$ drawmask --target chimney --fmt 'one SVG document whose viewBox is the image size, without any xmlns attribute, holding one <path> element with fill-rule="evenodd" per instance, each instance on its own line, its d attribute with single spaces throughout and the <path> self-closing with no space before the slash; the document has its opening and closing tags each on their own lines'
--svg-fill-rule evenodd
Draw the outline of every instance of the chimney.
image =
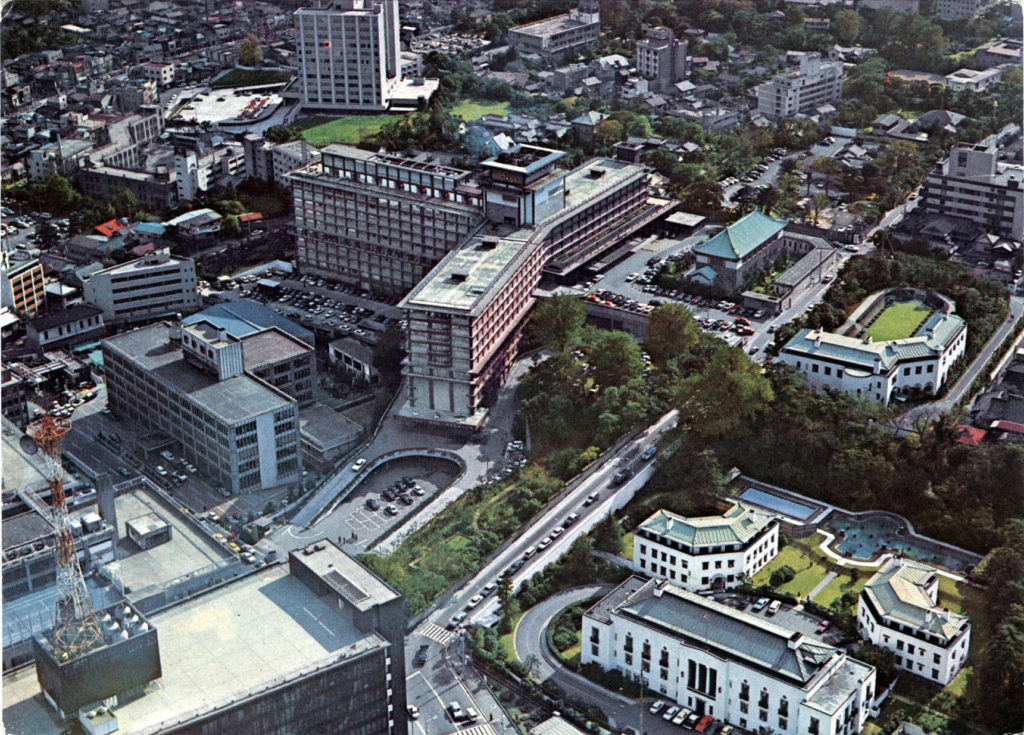
<svg viewBox="0 0 1024 735">
<path fill-rule="evenodd" d="M 97 476 L 95 481 L 97 497 L 97 507 L 100 517 L 113 528 L 113 550 L 115 561 L 117 557 L 118 541 L 118 529 L 115 499 L 115 490 L 109 473 L 102 473 Z"/>
</svg>

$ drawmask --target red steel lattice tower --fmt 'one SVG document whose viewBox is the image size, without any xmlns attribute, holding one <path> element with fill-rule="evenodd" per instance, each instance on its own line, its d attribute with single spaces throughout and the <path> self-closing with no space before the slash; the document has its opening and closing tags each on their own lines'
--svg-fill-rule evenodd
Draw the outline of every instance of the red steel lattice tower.
<svg viewBox="0 0 1024 735">
<path fill-rule="evenodd" d="M 78 560 L 66 504 L 61 459 L 63 438 L 70 430 L 70 422 L 47 414 L 41 419 L 31 424 L 28 431 L 45 457 L 52 508 L 52 519 L 56 536 L 56 609 L 52 640 L 55 658 L 59 661 L 69 661 L 103 644 L 104 639 L 89 597 Z"/>
</svg>

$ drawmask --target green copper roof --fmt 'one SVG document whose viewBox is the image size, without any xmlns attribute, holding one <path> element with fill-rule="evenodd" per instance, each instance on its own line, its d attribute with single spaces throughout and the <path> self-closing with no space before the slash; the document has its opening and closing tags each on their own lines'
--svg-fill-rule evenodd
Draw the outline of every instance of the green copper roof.
<svg viewBox="0 0 1024 735">
<path fill-rule="evenodd" d="M 912 561 L 892 559 L 866 584 L 862 594 L 871 599 L 881 614 L 896 621 L 941 637 L 948 640 L 956 636 L 969 621 L 966 617 L 940 609 L 927 590 L 937 575 L 937 570 Z"/>
<path fill-rule="evenodd" d="M 761 245 L 776 235 L 789 224 L 789 220 L 779 220 L 768 216 L 757 210 L 754 210 L 704 243 L 694 248 L 694 252 L 730 260 L 741 260 Z"/>
<path fill-rule="evenodd" d="M 745 507 L 735 506 L 720 516 L 692 517 L 688 518 L 662 509 L 656 512 L 639 526 L 657 535 L 670 537 L 690 546 L 712 546 L 745 543 L 773 521 L 774 517 Z"/>
</svg>

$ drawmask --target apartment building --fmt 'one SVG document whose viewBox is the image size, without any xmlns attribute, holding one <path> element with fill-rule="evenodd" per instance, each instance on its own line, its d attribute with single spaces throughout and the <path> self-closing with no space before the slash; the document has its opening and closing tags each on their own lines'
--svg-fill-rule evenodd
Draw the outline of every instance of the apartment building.
<svg viewBox="0 0 1024 735">
<path fill-rule="evenodd" d="M 979 144 L 972 145 L 953 146 L 948 157 L 937 164 L 922 184 L 920 210 L 925 213 L 965 219 L 977 224 L 986 232 L 1001 235 L 1017 241 L 1024 241 L 1024 166 L 999 161 L 997 147 Z"/>
<path fill-rule="evenodd" d="M 662 27 L 655 27 L 648 30 L 647 37 L 637 42 L 635 62 L 638 73 L 649 81 L 649 90 L 658 92 L 665 91 L 677 82 L 684 80 L 687 75 L 686 57 L 688 46 L 686 41 L 676 39 L 670 29 Z"/>
<path fill-rule="evenodd" d="M 245 154 L 246 178 L 257 178 L 278 183 L 290 187 L 291 183 L 288 174 L 304 166 L 321 161 L 320 152 L 302 140 L 279 144 L 270 143 L 261 136 L 252 133 L 245 135 L 242 142 Z"/>
<path fill-rule="evenodd" d="M 901 669 L 944 686 L 950 683 L 965 665 L 968 656 L 971 626 L 969 618 L 939 607 L 938 598 L 939 574 L 935 569 L 911 560 L 892 558 L 873 576 L 860 593 L 857 619 L 858 629 L 865 640 L 894 652 L 896 665 Z"/>
<path fill-rule="evenodd" d="M 178 147 L 175 151 L 175 172 L 178 197 L 180 202 L 189 202 L 211 189 L 231 183 L 235 183 L 244 177 L 246 169 L 246 158 L 243 146 L 237 143 L 223 143 L 214 147 L 209 147 L 201 144 L 196 148 Z"/>
<path fill-rule="evenodd" d="M 205 322 L 183 326 L 177 323 L 162 322 L 113 336 L 103 341 L 103 354 L 108 386 L 108 404 L 116 414 L 127 416 L 178 441 L 185 456 L 215 482 L 235 493 L 246 493 L 299 481 L 302 472 L 297 401 L 282 390 L 244 370 L 243 343 Z"/>
<path fill-rule="evenodd" d="M 635 570 L 643 574 L 665 579 L 690 591 L 731 588 L 752 577 L 778 554 L 779 523 L 777 517 L 734 504 L 724 515 L 688 518 L 665 510 L 658 510 L 638 526 L 635 533 L 633 566 Z"/>
<path fill-rule="evenodd" d="M 991 0 L 936 0 L 935 7 L 935 13 L 938 18 L 945 21 L 967 20 L 977 15 L 979 11 L 991 4 Z"/>
<path fill-rule="evenodd" d="M 733 608 L 678 587 L 665 580 L 646 580 L 633 576 L 583 614 L 581 663 L 598 665 L 609 671 L 616 671 L 685 708 L 747 730 L 791 735 L 853 735 L 862 731 L 874 700 L 876 669 L 852 658 L 842 649 L 824 644 L 760 616 Z"/>
<path fill-rule="evenodd" d="M 408 317 L 406 374 L 409 398 L 399 413 L 403 418 L 459 428 L 479 428 L 487 416 L 487 406 L 508 374 L 542 270 L 556 262 L 591 257 L 594 242 L 605 247 L 634 232 L 626 226 L 647 203 L 647 175 L 642 168 L 610 159 L 594 159 L 570 172 L 555 167 L 563 152 L 531 146 L 518 146 L 482 163 L 485 213 L 490 225 L 459 249 L 446 256 L 399 304 Z"/>
<path fill-rule="evenodd" d="M 331 112 L 351 111 L 380 112 L 388 109 L 392 95 L 401 81 L 401 59 L 398 0 L 330 0 L 318 8 L 300 8 L 294 15 L 299 74 L 295 83 L 303 108 Z"/>
<path fill-rule="evenodd" d="M 413 156 L 369 152 L 347 146 L 331 145 L 321 150 L 322 160 L 295 171 L 286 178 L 292 183 L 297 237 L 297 258 L 300 270 L 382 292 L 404 293 L 418 283 L 441 258 L 461 244 L 484 223 L 481 192 L 468 171 L 438 164 L 425 155 Z"/>
<path fill-rule="evenodd" d="M 106 324 L 125 324 L 155 317 L 193 312 L 201 308 L 201 299 L 197 291 L 194 259 L 171 255 L 167 248 L 144 255 L 140 258 L 94 272 L 85 279 L 83 286 L 84 301 L 101 308 Z"/>
<path fill-rule="evenodd" d="M 845 75 L 842 63 L 835 58 L 823 59 L 817 52 L 807 52 L 799 55 L 798 67 L 777 74 L 769 81 L 755 87 L 758 105 L 757 111 L 770 119 L 779 120 L 791 118 L 797 115 L 814 115 L 819 107 L 826 105 L 838 106 L 842 103 L 843 84 Z"/>
<path fill-rule="evenodd" d="M 146 80 L 154 83 L 160 88 L 167 88 L 173 83 L 175 74 L 174 64 L 165 62 L 147 62 L 141 65 L 140 70 Z"/>
<path fill-rule="evenodd" d="M 11 308 L 27 317 L 35 317 L 45 305 L 45 288 L 43 267 L 37 258 L 20 262 L 13 260 L 8 252 L 4 252 L 2 266 L 0 270 L 0 305 Z"/>
<path fill-rule="evenodd" d="M 525 55 L 536 55 L 549 62 L 560 64 L 600 39 L 600 10 L 598 0 L 580 0 L 579 6 L 567 13 L 511 28 L 508 31 L 508 44 L 519 53 Z"/>
<path fill-rule="evenodd" d="M 894 396 L 911 391 L 936 392 L 944 383 L 950 369 L 962 356 L 966 346 L 967 326 L 963 319 L 953 314 L 936 313 L 930 316 L 914 336 L 902 339 L 876 342 L 869 337 L 856 337 L 817 330 L 803 329 L 782 348 L 778 359 L 801 372 L 808 384 L 814 388 L 841 391 L 872 399 L 887 405 Z"/>
<path fill-rule="evenodd" d="M 99 198 L 111 198 L 124 188 L 130 191 L 141 204 L 160 209 L 168 209 L 177 206 L 179 200 L 176 171 L 162 165 L 153 171 L 144 171 L 103 165 L 83 168 L 78 173 L 78 184 L 87 195 Z"/>
</svg>

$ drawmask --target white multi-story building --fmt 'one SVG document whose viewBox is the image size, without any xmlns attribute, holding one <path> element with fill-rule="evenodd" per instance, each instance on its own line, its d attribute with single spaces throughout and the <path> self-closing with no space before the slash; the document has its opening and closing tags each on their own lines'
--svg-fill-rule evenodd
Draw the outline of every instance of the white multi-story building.
<svg viewBox="0 0 1024 735">
<path fill-rule="evenodd" d="M 388 109 L 391 96 L 401 79 L 401 53 L 399 37 L 399 13 L 397 0 L 332 0 L 319 8 L 301 8 L 295 12 L 296 41 L 299 64 L 299 75 L 296 83 L 303 108 L 331 111 L 359 111 L 378 112 Z"/>
<path fill-rule="evenodd" d="M 983 8 L 990 4 L 992 0 L 936 0 L 935 7 L 935 13 L 938 18 L 947 21 L 966 20 L 972 18 Z"/>
<path fill-rule="evenodd" d="M 194 259 L 170 255 L 169 249 L 163 249 L 125 263 L 109 267 L 91 274 L 84 280 L 83 291 L 84 300 L 102 309 L 104 321 L 108 324 L 130 323 L 153 317 L 193 312 L 201 308 L 201 299 L 198 293 Z"/>
<path fill-rule="evenodd" d="M 212 152 L 201 154 L 194 150 L 188 149 L 175 151 L 175 164 L 176 182 L 179 201 L 188 202 L 197 198 L 200 193 L 207 191 L 214 173 L 215 160 Z"/>
<path fill-rule="evenodd" d="M 803 329 L 780 351 L 779 360 L 799 370 L 812 387 L 841 391 L 876 400 L 887 405 L 894 395 L 914 389 L 935 392 L 943 385 L 950 369 L 962 356 L 966 346 L 967 328 L 964 320 L 953 314 L 935 313 L 928 318 L 915 336 L 902 339 L 874 342 L 870 337 L 858 338 L 817 330 Z"/>
<path fill-rule="evenodd" d="M 769 118 L 779 120 L 793 117 L 798 114 L 813 115 L 820 106 L 828 105 L 838 107 L 842 100 L 844 73 L 843 64 L 837 59 L 823 59 L 816 51 L 800 54 L 798 67 L 775 75 L 771 80 L 756 86 L 756 93 L 759 112 Z"/>
<path fill-rule="evenodd" d="M 922 184 L 920 209 L 923 213 L 966 219 L 979 225 L 989 232 L 1019 241 L 1024 240 L 1024 165 L 999 162 L 997 147 L 979 144 L 971 146 L 953 146 L 948 158 L 937 164 Z"/>
<path fill-rule="evenodd" d="M 550 62 L 561 63 L 600 39 L 600 8 L 597 0 L 580 0 L 579 5 L 568 13 L 554 16 L 508 29 L 508 44 L 519 53 L 525 55 L 536 55 Z"/>
<path fill-rule="evenodd" d="M 688 518 L 665 510 L 657 511 L 637 527 L 634 540 L 634 569 L 649 576 L 669 579 L 673 583 L 692 591 L 715 588 L 730 588 L 753 576 L 778 554 L 779 523 L 776 517 L 734 504 L 724 515 Z"/>
<path fill-rule="evenodd" d="M 146 80 L 154 83 L 161 88 L 165 88 L 172 84 L 174 80 L 174 64 L 163 62 L 148 62 L 141 65 L 141 70 Z"/>
<path fill-rule="evenodd" d="M 821 643 L 757 615 L 732 608 L 663 581 L 631 577 L 587 611 L 582 619 L 582 664 L 594 663 L 607 670 L 615 670 L 688 709 L 747 730 L 791 735 L 853 735 L 862 731 L 874 698 L 876 669 L 849 656 L 844 650 Z"/>
<path fill-rule="evenodd" d="M 676 39 L 670 29 L 662 27 L 648 29 L 647 38 L 637 41 L 636 56 L 636 67 L 641 76 L 649 81 L 649 88 L 653 91 L 665 91 L 672 85 L 686 78 L 687 71 L 686 58 L 688 45 L 686 41 Z"/>
<path fill-rule="evenodd" d="M 944 686 L 962 670 L 968 656 L 971 628 L 969 618 L 940 608 L 938 604 L 939 574 L 935 569 L 907 559 L 891 559 L 868 581 L 860 595 L 857 621 L 860 634 L 870 642 L 894 652 L 897 667 Z"/>
</svg>

